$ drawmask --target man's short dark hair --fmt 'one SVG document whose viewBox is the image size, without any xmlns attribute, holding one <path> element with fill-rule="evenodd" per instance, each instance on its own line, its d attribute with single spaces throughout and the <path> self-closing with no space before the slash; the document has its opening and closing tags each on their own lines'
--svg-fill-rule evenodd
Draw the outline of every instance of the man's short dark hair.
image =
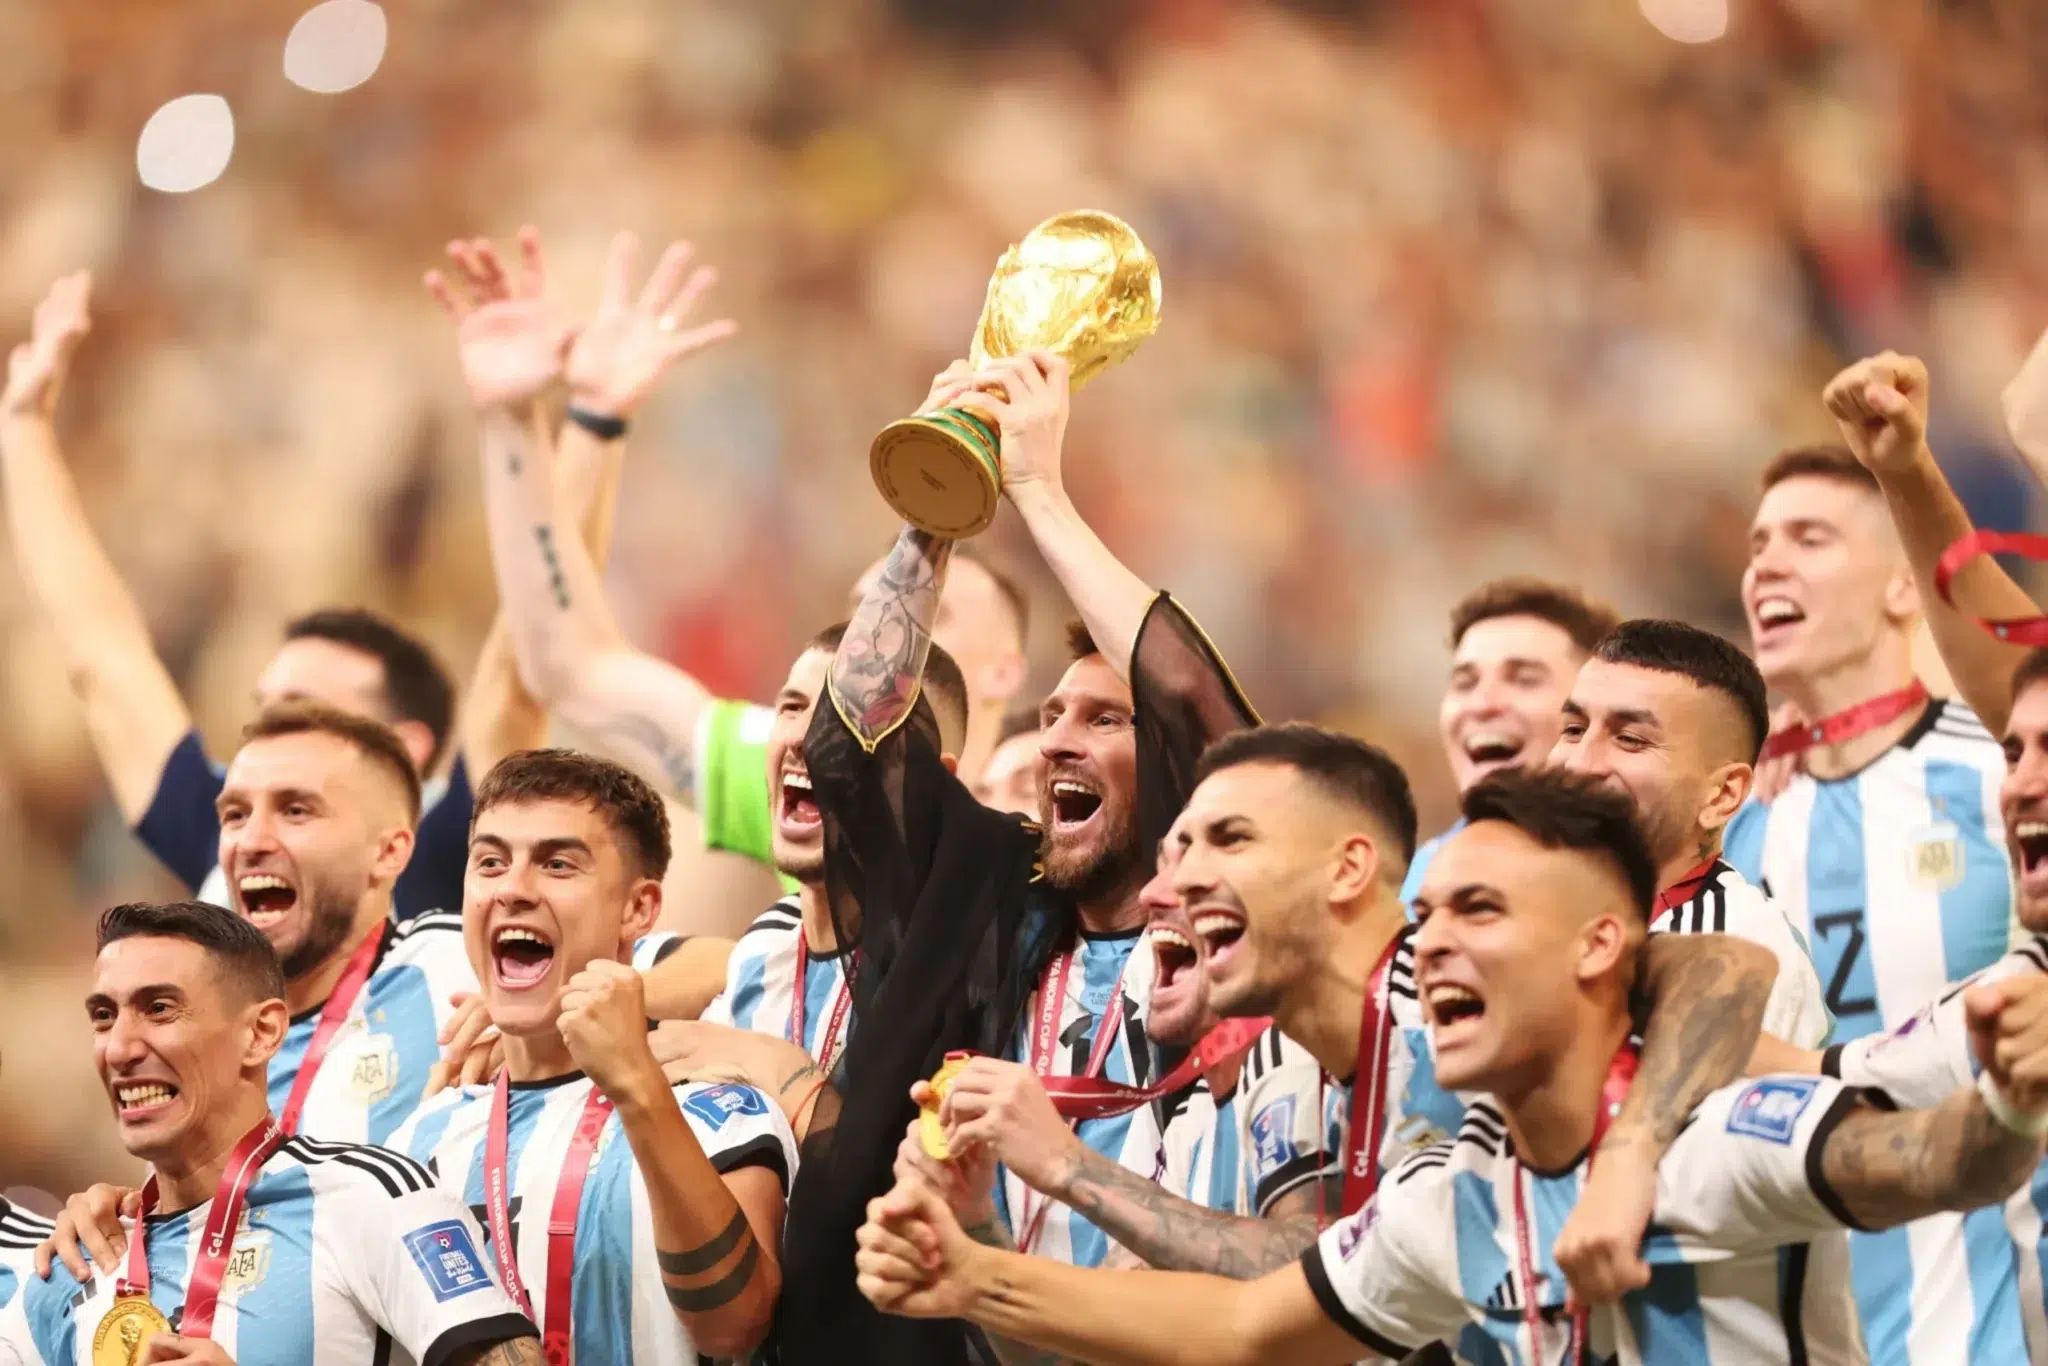
<svg viewBox="0 0 2048 1366">
<path fill-rule="evenodd" d="M 250 1003 L 284 998 L 287 986 L 280 961 L 269 940 L 246 919 L 232 911 L 204 902 L 190 900 L 162 903 L 124 903 L 103 912 L 97 927 L 97 951 L 124 939 L 150 937 L 178 939 L 199 946 L 214 964 L 222 980 Z"/>
<path fill-rule="evenodd" d="M 420 776 L 399 737 L 391 728 L 373 718 L 352 713 L 301 697 L 276 703 L 262 711 L 243 731 L 242 744 L 272 738 L 311 733 L 331 735 L 349 744 L 402 788 L 410 824 L 417 824 L 421 812 L 422 796 Z"/>
<path fill-rule="evenodd" d="M 1083 620 L 1077 617 L 1069 620 L 1064 627 L 1064 639 L 1070 663 L 1101 653 L 1089 629 Z"/>
<path fill-rule="evenodd" d="M 472 838 L 482 813 L 495 806 L 557 801 L 590 806 L 608 825 L 634 875 L 658 880 L 665 876 L 671 857 L 669 818 L 661 799 L 645 781 L 620 765 L 564 747 L 516 751 L 493 767 L 476 789 L 470 827 Z"/>
<path fill-rule="evenodd" d="M 2035 686 L 2048 681 L 2048 647 L 2038 647 L 2029 651 L 2015 670 L 2011 682 L 2011 701 L 2016 704 L 2023 693 Z"/>
<path fill-rule="evenodd" d="M 446 752 L 452 731 L 456 692 L 451 680 L 422 643 L 379 614 L 360 608 L 326 608 L 304 615 L 286 625 L 285 640 L 320 639 L 358 650 L 377 659 L 383 671 L 385 703 L 395 719 L 423 724 L 432 736 L 433 748 L 423 769 L 431 773 Z"/>
<path fill-rule="evenodd" d="M 1605 856 L 1624 877 L 1634 909 L 1647 925 L 1658 885 L 1657 866 L 1630 798 L 1587 775 L 1547 766 L 1538 768 L 1510 768 L 1493 772 L 1465 792 L 1461 801 L 1461 812 L 1468 825 L 1491 821 L 1513 825 L 1545 848 L 1587 851 Z"/>
<path fill-rule="evenodd" d="M 1847 446 L 1837 443 L 1819 443 L 1782 450 L 1768 462 L 1760 478 L 1760 492 L 1768 492 L 1778 484 L 1795 477 L 1816 477 L 1845 482 L 1881 496 L 1882 489 L 1875 475 L 1859 461 Z"/>
<path fill-rule="evenodd" d="M 1597 660 L 1686 677 L 1702 689 L 1720 693 L 1734 704 L 1745 723 L 1739 747 L 1743 763 L 1755 763 L 1769 727 L 1767 686 L 1756 664 L 1746 653 L 1718 635 L 1679 621 L 1642 618 L 1624 622 L 1599 642 L 1592 654 Z"/>
<path fill-rule="evenodd" d="M 1398 882 L 1413 859 L 1417 841 L 1418 818 L 1409 780 L 1400 765 L 1383 750 L 1353 736 L 1305 723 L 1291 722 L 1236 730 L 1213 742 L 1200 757 L 1194 779 L 1197 785 L 1219 770 L 1266 762 L 1293 768 L 1329 796 L 1349 803 L 1379 823 L 1394 838 L 1398 867 L 1389 859 L 1386 873 Z"/>
<path fill-rule="evenodd" d="M 967 687 L 963 672 L 952 656 L 934 641 L 930 644 L 921 685 L 922 691 L 928 696 L 944 733 L 959 735 L 964 744 L 969 708 Z M 817 631 L 806 643 L 803 652 L 821 651 L 831 655 L 837 652 L 851 623 L 842 621 Z"/>
<path fill-rule="evenodd" d="M 1581 652 L 1590 654 L 1597 643 L 1620 623 L 1619 614 L 1607 604 L 1588 597 L 1577 587 L 1529 577 L 1516 576 L 1493 580 L 1477 588 L 1452 609 L 1449 643 L 1454 650 L 1473 627 L 1487 620 L 1526 615 L 1547 622 L 1561 629 Z"/>
<path fill-rule="evenodd" d="M 956 543 L 953 555 L 954 560 L 971 562 L 987 574 L 1012 613 L 1016 624 L 1016 637 L 1020 651 L 1025 649 L 1029 638 L 1030 610 L 1029 598 L 1017 579 L 999 567 L 990 559 L 972 548 L 972 542 Z"/>
</svg>

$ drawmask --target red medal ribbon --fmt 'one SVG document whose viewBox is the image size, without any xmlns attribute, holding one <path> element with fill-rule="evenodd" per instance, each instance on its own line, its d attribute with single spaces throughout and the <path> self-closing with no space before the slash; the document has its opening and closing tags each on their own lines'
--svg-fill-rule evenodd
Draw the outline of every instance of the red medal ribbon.
<svg viewBox="0 0 2048 1366">
<path fill-rule="evenodd" d="M 1532 1238 L 1523 1187 L 1532 1177 L 1518 1159 L 1514 1171 L 1514 1205 L 1518 1261 L 1524 1301 L 1525 1322 L 1530 1334 L 1531 1363 L 1542 1361 L 1542 1321 L 1536 1288 Z M 1619 1112 L 1636 1072 L 1638 1056 L 1633 1044 L 1624 1044 L 1612 1060 L 1601 1090 L 1599 1106 L 1585 1160 L 1589 1171 L 1596 1152 L 1614 1116 Z M 1559 1362 L 1571 1363 L 1575 1350 L 1588 1344 L 1588 1312 L 1582 1304 L 1570 1316 L 1566 1349 Z"/>
<path fill-rule="evenodd" d="M 1042 1081 L 1056 1112 L 1072 1122 L 1118 1116 L 1180 1091 L 1206 1071 L 1240 1060 L 1272 1024 L 1271 1018 L 1235 1018 L 1224 1020 L 1207 1032 L 1177 1066 L 1151 1086 L 1136 1087 L 1092 1077 L 1045 1077 Z"/>
<path fill-rule="evenodd" d="M 593 1153 L 614 1106 L 594 1083 L 585 1101 L 559 1177 L 550 1213 L 548 1234 L 546 1322 L 542 1327 L 543 1350 L 552 1366 L 567 1366 L 571 1353 L 571 1305 L 576 1223 Z M 486 1136 L 485 1177 L 488 1230 L 506 1289 L 516 1304 L 530 1318 L 536 1318 L 518 1266 L 509 1210 L 509 1074 L 501 1070 L 496 1081 Z"/>
<path fill-rule="evenodd" d="M 1965 564 L 1981 556 L 2004 553 L 2016 554 L 2033 561 L 2048 561 L 2048 536 L 1979 530 L 1966 535 L 1944 551 L 1935 569 L 1935 589 L 1942 601 L 1951 607 L 1955 606 L 1951 593 L 1952 580 Z M 1971 618 L 1977 625 L 2002 641 L 2032 647 L 2048 646 L 2048 615 L 2003 619 Z"/>
<path fill-rule="evenodd" d="M 1362 1208 L 1374 1196 L 1381 1176 L 1380 1157 L 1386 1126 L 1386 1085 L 1394 1030 L 1389 982 L 1391 966 L 1403 935 L 1397 934 L 1388 942 L 1369 980 L 1362 1008 L 1358 1057 L 1353 1078 L 1343 1177 L 1342 1214 L 1348 1216 Z"/>
<path fill-rule="evenodd" d="M 843 972 L 833 998 L 815 1059 L 822 1073 L 830 1075 L 837 1050 L 843 1051 L 845 1025 L 852 1001 L 849 981 Z M 797 955 L 792 989 L 793 993 L 788 1040 L 809 1052 L 805 1037 L 807 1009 L 806 987 L 810 955 L 805 932 L 800 925 L 797 943 Z"/>
<path fill-rule="evenodd" d="M 1704 861 L 1690 870 L 1671 886 L 1659 893 L 1654 902 L 1650 919 L 1652 926 L 1669 911 L 1688 902 L 1696 895 L 1712 873 L 1719 860 L 1717 855 Z"/>
<path fill-rule="evenodd" d="M 1077 952 L 1069 947 L 1049 962 L 1041 977 L 1038 1011 L 1029 1047 L 1030 1066 L 1041 1082 L 1049 1082 L 1068 985 Z M 1098 1023 L 1096 1034 L 1082 1079 L 1094 1079 L 1100 1075 L 1115 1039 L 1123 1027 L 1123 980 L 1130 961 L 1127 957 L 1112 989 L 1108 1004 Z M 1033 1210 L 1030 1191 L 1024 1194 L 1021 1225 L 1024 1231 L 1018 1242 L 1018 1250 L 1029 1253 L 1041 1229 L 1052 1202 L 1041 1197 Z"/>
<path fill-rule="evenodd" d="M 1775 732 L 1765 740 L 1758 762 L 1762 763 L 1799 754 L 1819 744 L 1839 745 L 1899 719 L 1928 700 L 1929 695 L 1923 683 L 1916 678 L 1909 686 L 1860 703 L 1817 722 Z"/>
<path fill-rule="evenodd" d="M 209 1338 L 223 1277 L 250 1186 L 286 1135 L 268 1113 L 235 1144 L 228 1157 L 212 1200 L 185 1295 L 178 1333 L 184 1337 Z M 140 1209 L 128 1256 L 126 1275 L 117 1281 L 116 1296 L 148 1299 L 150 1279 L 147 1257 L 147 1221 L 159 1197 L 159 1184 L 153 1172 L 142 1187 Z"/>
<path fill-rule="evenodd" d="M 285 1135 L 296 1133 L 300 1116 L 319 1068 L 371 973 L 389 928 L 387 920 L 366 936 L 354 951 L 324 1006 L 296 1075 L 278 1123 Z"/>
</svg>

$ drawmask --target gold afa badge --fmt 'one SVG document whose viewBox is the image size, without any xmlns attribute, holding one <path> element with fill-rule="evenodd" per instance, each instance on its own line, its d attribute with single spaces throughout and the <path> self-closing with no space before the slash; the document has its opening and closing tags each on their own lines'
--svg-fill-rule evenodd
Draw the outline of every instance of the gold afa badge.
<svg viewBox="0 0 2048 1366">
<path fill-rule="evenodd" d="M 144 1346 L 154 1334 L 171 1332 L 169 1321 L 148 1299 L 138 1296 L 124 1296 L 116 1299 L 95 1332 L 92 1349 L 93 1366 L 136 1366 Z"/>
</svg>

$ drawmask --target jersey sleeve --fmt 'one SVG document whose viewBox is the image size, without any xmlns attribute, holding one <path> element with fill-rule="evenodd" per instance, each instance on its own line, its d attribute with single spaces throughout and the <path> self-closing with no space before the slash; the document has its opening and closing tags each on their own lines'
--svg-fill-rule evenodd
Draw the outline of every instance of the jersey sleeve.
<svg viewBox="0 0 2048 1366">
<path fill-rule="evenodd" d="M 1702 1253 L 1743 1253 L 1800 1241 L 1836 1230 L 1860 1227 L 1825 1179 L 1822 1156 L 1827 1140 L 1838 1124 L 1860 1104 L 1860 1092 L 1828 1077 L 1775 1075 L 1716 1090 L 1695 1112 L 1691 1122 L 1660 1164 L 1653 1227 L 1643 1253 L 1649 1261 L 1702 1261 Z"/>
<path fill-rule="evenodd" d="M 1778 961 L 1779 972 L 1771 990 L 1762 1027 L 1766 1032 L 1803 1048 L 1819 1048 L 1834 1027 L 1808 947 L 1781 909 L 1750 886 L 1729 894 L 1725 931 L 1769 949 Z"/>
<path fill-rule="evenodd" d="M 1963 999 L 1970 981 L 1951 986 L 1941 997 L 1890 1031 L 1869 1035 L 1826 1049 L 1822 1056 L 1822 1073 L 1851 1085 L 1881 1091 L 1900 1108 L 1925 1108 L 1940 1104 L 1956 1087 L 1973 1083 L 1979 1068 L 1969 1042 Z"/>
<path fill-rule="evenodd" d="M 1307 1184 L 1342 1171 L 1342 1155 L 1324 1134 L 1322 1071 L 1311 1056 L 1282 1037 L 1276 1028 L 1260 1038 L 1245 1066 L 1246 1079 L 1236 1105 L 1244 1127 L 1239 1146 L 1247 1184 L 1257 1216 L 1266 1217 L 1276 1201 Z"/>
<path fill-rule="evenodd" d="M 416 834 L 414 853 L 394 887 L 394 915 L 401 923 L 433 911 L 460 912 L 463 902 L 463 880 L 466 869 L 470 820 L 473 806 L 473 794 L 465 757 L 458 754 L 444 783 L 424 807 Z"/>
<path fill-rule="evenodd" d="M 444 1366 L 460 1352 L 539 1334 L 495 1278 L 484 1252 L 485 1237 L 472 1214 L 454 1193 L 433 1184 L 419 1165 L 388 1151 L 364 1148 L 365 1171 L 374 1166 L 379 1184 L 322 1205 L 321 1215 L 334 1223 L 334 1258 L 349 1271 L 356 1302 L 418 1366 Z"/>
<path fill-rule="evenodd" d="M 631 957 L 631 966 L 640 971 L 644 972 L 661 963 L 683 945 L 688 936 L 668 931 L 655 931 L 637 940 L 634 945 Z"/>
<path fill-rule="evenodd" d="M 1303 1256 L 1300 1263 L 1319 1307 L 1327 1317 L 1376 1354 L 1398 1361 L 1429 1342 L 1454 1337 L 1469 1318 L 1457 1277 L 1454 1237 L 1455 1215 L 1447 1164 L 1440 1161 L 1399 1170 L 1358 1212 L 1333 1224 Z"/>
<path fill-rule="evenodd" d="M 218 861 L 219 827 L 215 803 L 225 779 L 208 758 L 196 730 L 180 740 L 168 756 L 149 806 L 134 829 L 140 841 L 189 889 L 196 892 Z"/>
<path fill-rule="evenodd" d="M 765 754 L 774 715 L 765 707 L 733 700 L 713 699 L 700 716 L 694 746 L 697 761 L 695 795 L 706 848 L 736 853 L 767 865 L 773 861 L 771 833 L 772 809 Z"/>
<path fill-rule="evenodd" d="M 1137 634 L 1129 669 L 1136 735 L 1139 836 L 1143 850 L 1154 850 L 1193 793 L 1195 768 L 1205 747 L 1226 733 L 1259 724 L 1259 717 L 1216 647 L 1199 625 L 1167 592 L 1156 595 Z"/>
<path fill-rule="evenodd" d="M 712 1085 L 691 1083 L 675 1087 L 676 1098 L 707 1157 L 721 1174 L 754 1165 L 774 1170 L 786 1196 L 796 1167 L 796 1139 L 781 1108 L 754 1087 L 731 1083 Z"/>
</svg>

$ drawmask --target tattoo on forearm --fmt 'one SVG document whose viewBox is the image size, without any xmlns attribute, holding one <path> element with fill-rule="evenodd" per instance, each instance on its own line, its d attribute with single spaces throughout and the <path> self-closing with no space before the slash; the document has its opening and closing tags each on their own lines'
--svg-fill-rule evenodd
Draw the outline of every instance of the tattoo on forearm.
<svg viewBox="0 0 2048 1366">
<path fill-rule="evenodd" d="M 557 607 L 562 610 L 570 608 L 570 596 L 554 541 L 553 530 L 550 525 L 543 523 L 534 527 L 534 535 L 549 575 L 549 585 Z"/>
<path fill-rule="evenodd" d="M 1848 1209 L 1863 1225 L 1880 1230 L 1943 1211 L 1958 1211 L 1998 1204 L 2027 1180 L 2041 1160 L 2041 1142 L 2012 1133 L 1990 1116 L 1973 1088 L 1954 1094 L 1934 1109 L 1890 1113 L 1865 1108 L 1845 1118 L 1829 1136 L 1822 1158 L 1823 1175 Z"/>
<path fill-rule="evenodd" d="M 695 807 L 695 775 L 694 756 L 689 737 L 678 735 L 658 717 L 639 712 L 617 712 L 592 729 L 591 740 L 634 754 L 639 760 L 634 766 L 657 772 L 667 794 L 686 807 Z"/>
<path fill-rule="evenodd" d="M 485 1352 L 472 1359 L 479 1366 L 546 1366 L 546 1357 L 539 1340 L 533 1337 L 522 1337 L 495 1344 Z"/>
<path fill-rule="evenodd" d="M 714 1282 L 701 1288 L 686 1289 L 664 1282 L 664 1289 L 672 1306 L 681 1313 L 709 1313 L 725 1307 L 741 1296 L 751 1281 L 759 1261 L 760 1246 L 749 1234 L 746 1251 L 732 1271 Z"/>
<path fill-rule="evenodd" d="M 806 1062 L 782 1082 L 778 1088 L 778 1094 L 785 1094 L 799 1083 L 816 1077 L 820 1074 L 819 1069 L 815 1062 Z"/>
<path fill-rule="evenodd" d="M 1707 1094 L 1738 1077 L 1758 1038 L 1771 980 L 1710 940 L 1653 935 L 1651 945 L 1668 938 L 1683 955 L 1678 971 L 1655 993 L 1636 1077 L 1621 1113 L 1601 1148 L 1608 1153 L 1643 1139 L 1661 1151 L 1676 1139 L 1688 1116 Z"/>
<path fill-rule="evenodd" d="M 984 1329 L 984 1334 L 1003 1366 L 1080 1366 L 1069 1358 Z M 1007 1230 L 996 1220 L 987 1220 L 964 1229 L 968 1236 L 982 1245 L 1006 1251 L 1016 1251 L 1015 1244 Z M 1006 1283 L 998 1283 L 997 1290 L 999 1295 L 1009 1289 Z"/>
<path fill-rule="evenodd" d="M 745 1210 L 735 1210 L 733 1218 L 721 1232 L 696 1248 L 675 1252 L 657 1249 L 657 1261 L 662 1272 L 669 1275 L 682 1276 L 700 1275 L 712 1269 L 727 1257 L 750 1232 Z"/>
<path fill-rule="evenodd" d="M 1313 1185 L 1304 1188 L 1310 1208 L 1265 1219 L 1240 1217 L 1185 1201 L 1090 1150 L 1075 1159 L 1079 1169 L 1066 1184 L 1066 1204 L 1157 1269 L 1206 1273 L 1241 1280 L 1252 1280 L 1297 1259 L 1318 1236 Z"/>
<path fill-rule="evenodd" d="M 864 741 L 876 742 L 904 718 L 913 704 L 930 647 L 932 628 L 953 543 L 906 526 L 876 581 L 859 605 L 834 659 L 832 678 L 834 691 Z"/>
</svg>

